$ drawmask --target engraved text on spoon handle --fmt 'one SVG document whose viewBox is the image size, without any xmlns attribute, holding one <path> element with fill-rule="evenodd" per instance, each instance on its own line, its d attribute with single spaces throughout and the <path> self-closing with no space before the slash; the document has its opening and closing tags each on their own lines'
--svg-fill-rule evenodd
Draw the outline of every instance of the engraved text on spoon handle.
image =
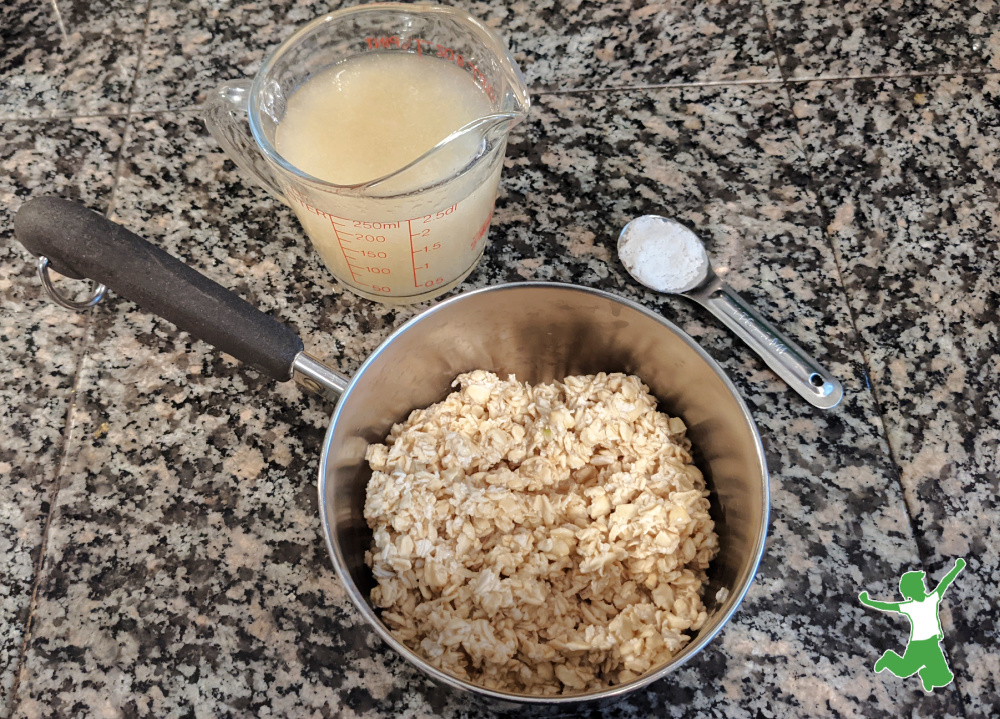
<svg viewBox="0 0 1000 719">
<path fill-rule="evenodd" d="M 820 408 L 831 408 L 839 402 L 843 395 L 843 389 L 841 383 L 797 345 L 761 316 L 738 294 L 721 281 L 715 281 L 709 293 L 692 292 L 686 295 L 701 304 L 724 323 L 766 362 L 768 366 L 809 402 Z"/>
</svg>

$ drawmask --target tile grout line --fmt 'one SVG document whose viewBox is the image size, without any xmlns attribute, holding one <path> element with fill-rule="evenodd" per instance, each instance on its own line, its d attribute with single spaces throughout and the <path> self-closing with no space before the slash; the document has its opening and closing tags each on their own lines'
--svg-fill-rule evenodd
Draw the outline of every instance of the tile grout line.
<svg viewBox="0 0 1000 719">
<path fill-rule="evenodd" d="M 806 84 L 814 82 L 828 82 L 853 81 L 875 79 L 896 79 L 919 78 L 952 77 L 982 77 L 1000 74 L 1000 70 L 973 70 L 962 70 L 940 71 L 936 70 L 904 72 L 900 73 L 861 73 L 854 75 L 834 75 L 797 78 L 789 78 L 784 81 L 789 84 Z"/>
<path fill-rule="evenodd" d="M 794 112 L 794 103 L 790 87 L 817 80 L 795 81 L 786 77 L 775 35 L 762 0 L 760 0 L 765 17 L 768 36 L 774 49 L 783 92 L 787 103 L 788 111 L 800 143 L 800 147 L 810 183 L 810 189 L 816 199 L 821 221 L 820 230 L 833 259 L 839 284 L 844 296 L 847 311 L 856 342 L 856 348 L 861 357 L 862 368 L 866 385 L 871 393 L 883 437 L 884 436 L 895 481 L 900 490 L 904 509 L 913 543 L 922 566 L 926 565 L 914 522 L 907 505 L 900 477 L 901 471 L 888 438 L 888 428 L 879 395 L 871 380 L 870 364 L 863 339 L 857 323 L 856 314 L 852 306 L 843 268 L 833 240 L 826 230 L 830 223 L 829 210 L 818 193 L 819 184 L 813 173 L 812 156 Z M 879 77 L 873 75 L 860 78 L 838 77 L 836 81 L 854 81 Z M 963 715 L 965 710 L 962 704 Z"/>
<path fill-rule="evenodd" d="M 816 197 L 822 225 L 821 230 L 831 251 L 841 288 L 844 294 L 848 313 L 857 344 L 856 348 L 861 357 L 865 383 L 871 393 L 896 483 L 899 489 L 907 522 L 919 562 L 926 575 L 929 576 L 928 557 L 920 537 L 911 508 L 907 500 L 901 477 L 902 471 L 889 438 L 889 429 L 879 389 L 871 380 L 872 374 L 867 347 L 858 326 L 856 313 L 853 307 L 840 258 L 833 238 L 826 230 L 830 223 L 830 211 L 817 192 L 819 186 L 813 174 L 812 155 L 808 148 L 799 123 L 792 110 L 794 103 L 791 93 L 792 86 L 804 84 L 800 82 L 789 81 L 782 84 L 791 116 L 801 143 L 803 156 L 813 192 Z M 979 76 L 997 74 L 992 72 L 974 73 L 913 73 L 905 77 L 949 77 L 957 75 Z M 952 693 L 956 699 L 962 716 L 969 716 L 956 676 Z M 903 76 L 874 75 L 856 78 L 837 78 L 837 81 L 857 82 L 868 79 L 891 79 Z M 947 648 L 941 647 L 947 657 Z M 779 71 L 784 75 L 779 62 Z"/>
<path fill-rule="evenodd" d="M 112 112 L 102 112 L 78 114 L 71 113 L 67 114 L 57 114 L 33 116 L 6 115 L 0 116 L 0 122 L 42 122 L 107 118 L 125 117 L 128 112 Z"/>
<path fill-rule="evenodd" d="M 793 107 L 790 88 L 813 82 L 856 82 L 871 79 L 893 79 L 965 76 L 974 77 L 997 75 L 998 71 L 930 72 L 801 78 L 785 78 L 773 36 L 772 42 L 781 79 L 698 81 L 693 82 L 546 91 L 532 90 L 538 96 L 730 86 L 781 86 L 789 103 L 789 111 Z M 17 696 L 34 614 L 43 565 L 47 555 L 49 533 L 57 495 L 61 487 L 64 470 L 69 460 L 68 453 L 77 397 L 83 381 L 83 365 L 94 325 L 95 311 L 87 312 L 84 330 L 77 353 L 77 364 L 70 393 L 71 401 L 67 408 L 62 437 L 63 445 L 43 531 L 43 541 L 36 567 L 22 649 L 10 694 L 10 710 L 8 717 L 13 716 L 17 703 Z M 125 150 L 133 118 L 140 113 L 136 109 L 136 85 L 148 36 L 151 0 L 147 0 L 145 25 L 137 56 L 137 62 L 132 81 L 132 92 L 125 113 L 103 113 L 33 118 L 0 118 L 0 121 L 39 121 L 102 118 L 124 118 L 121 144 L 115 166 L 112 186 L 105 215 L 109 217 L 113 214 L 120 181 L 125 168 Z M 866 382 L 873 396 L 897 482 L 902 490 L 901 472 L 888 437 L 888 430 L 878 391 L 870 380 L 870 367 L 863 340 L 857 326 L 856 315 L 848 300 L 847 308 L 862 359 Z M 819 202 L 823 233 L 832 252 L 842 290 L 849 299 L 840 260 L 832 239 L 825 230 L 829 220 L 829 209 Z M 921 563 L 926 571 L 927 563 L 906 498 L 903 492 L 904 507 Z M 811 187 L 817 187 L 804 137 L 793 113 L 792 118 L 801 142 Z M 191 112 L 197 107 L 188 107 L 141 111 L 143 115 Z M 960 692 L 956 692 L 962 712 L 966 712 Z M 773 34 L 768 24 L 768 35 Z"/>
<path fill-rule="evenodd" d="M 782 86 L 790 113 L 793 106 L 791 88 L 815 82 L 830 83 L 886 79 L 891 80 L 918 78 L 988 77 L 1000 74 L 996 70 L 933 71 L 894 73 L 880 73 L 834 76 L 821 76 L 801 78 L 787 78 L 781 65 L 779 52 L 769 22 L 768 35 L 773 46 L 780 78 L 775 80 L 766 79 L 699 81 L 650 85 L 630 85 L 560 90 L 531 90 L 532 94 L 540 96 L 580 95 L 619 92 L 734 86 Z M 856 347 L 861 358 L 865 382 L 872 395 L 896 483 L 899 489 L 907 522 L 920 565 L 929 577 L 928 555 L 920 536 L 901 479 L 901 469 L 890 442 L 887 422 L 879 391 L 871 380 L 870 362 L 844 277 L 844 272 L 832 238 L 828 236 L 825 229 L 829 222 L 829 209 L 820 201 L 821 230 L 832 253 L 839 282 L 844 295 L 851 324 L 857 343 Z M 818 186 L 812 170 L 811 155 L 808 150 L 797 119 L 791 113 L 814 195 Z M 962 716 L 969 716 L 956 676 L 953 693 Z"/>
<path fill-rule="evenodd" d="M 920 565 L 929 576 L 928 558 L 919 534 L 912 511 L 907 500 L 901 477 L 902 471 L 889 438 L 889 429 L 879 390 L 871 380 L 871 364 L 865 342 L 858 326 L 856 312 L 853 308 L 840 257 L 835 246 L 834 238 L 826 232 L 830 222 L 830 211 L 826 204 L 821 201 L 817 191 L 819 186 L 813 173 L 812 154 L 808 148 L 799 123 L 793 112 L 794 102 L 791 93 L 792 86 L 801 86 L 810 82 L 831 82 L 818 78 L 809 81 L 788 80 L 782 84 L 790 113 L 800 140 L 811 186 L 816 197 L 822 225 L 821 230 L 831 251 L 846 302 L 846 306 L 857 343 L 857 350 L 861 357 L 865 383 L 871 393 L 882 434 L 885 438 L 886 447 L 899 491 L 910 532 Z M 890 79 L 902 77 L 882 74 L 853 78 L 844 77 L 834 80 L 856 82 L 869 79 Z M 953 694 L 957 701 L 962 716 L 969 716 L 956 678 Z M 904 77 L 950 77 L 960 73 L 909 73 Z M 772 29 L 768 21 L 768 31 L 777 56 L 778 51 Z M 966 73 L 971 76 L 982 76 L 996 73 L 986 71 Z M 778 64 L 780 76 L 786 77 L 779 58 Z M 947 649 L 942 646 L 942 650 L 947 657 Z"/>
<path fill-rule="evenodd" d="M 816 82 L 831 83 L 883 79 L 897 79 L 951 77 L 986 77 L 1000 75 L 1000 70 L 978 70 L 942 72 L 934 71 L 898 73 L 881 73 L 850 75 L 836 75 L 799 78 L 785 78 L 779 64 L 778 68 L 783 77 L 776 79 L 761 78 L 690 81 L 649 84 L 613 85 L 594 88 L 573 88 L 562 90 L 553 90 L 542 88 L 529 88 L 530 94 L 537 96 L 554 95 L 597 94 L 601 93 L 698 88 L 703 87 L 801 85 Z M 80 114 L 61 114 L 34 116 L 0 115 L 0 122 L 39 122 L 96 119 L 103 118 L 131 118 L 136 115 L 159 115 L 173 113 L 189 113 L 199 111 L 200 105 L 186 105 L 178 107 L 135 108 L 134 95 L 124 111 Z M 133 80 L 133 90 L 138 71 L 138 65 Z"/>
<path fill-rule="evenodd" d="M 161 108 L 145 110 L 128 107 L 124 112 L 117 112 L 71 115 L 59 115 L 32 117 L 4 116 L 0 118 L 0 123 L 7 122 L 36 123 L 97 119 L 114 119 L 118 118 L 129 119 L 137 115 L 148 115 L 152 116 L 173 113 L 191 113 L 199 111 L 200 105 L 188 105 L 177 108 Z"/>
<path fill-rule="evenodd" d="M 853 82 L 865 80 L 952 77 L 980 77 L 1000 75 L 1000 71 L 963 71 L 941 72 L 933 71 L 892 74 L 883 73 L 835 76 L 822 76 L 802 78 L 785 78 L 779 64 L 779 72 L 783 76 L 777 79 L 758 78 L 748 79 L 714 80 L 653 84 L 621 85 L 596 88 L 573 88 L 564 90 L 528 89 L 534 95 L 564 95 L 657 90 L 696 88 L 704 87 L 798 85 L 816 82 L 832 83 L 841 82 Z"/>
<path fill-rule="evenodd" d="M 87 341 L 92 327 L 94 311 L 87 311 L 84 326 L 84 333 L 76 353 L 76 367 L 71 386 L 68 391 L 70 401 L 67 407 L 61 436 L 62 444 L 59 461 L 57 465 L 52 489 L 49 493 L 49 508 L 45 519 L 39 556 L 34 569 L 34 574 L 28 607 L 28 615 L 25 622 L 25 630 L 14 678 L 9 695 L 9 711 L 7 719 L 13 716 L 18 704 L 17 700 L 29 642 L 37 604 L 37 596 L 41 582 L 42 571 L 48 552 L 48 541 L 57 498 L 68 459 L 68 452 L 74 412 L 77 405 L 76 401 L 82 377 L 82 369 L 87 347 Z"/>
<path fill-rule="evenodd" d="M 146 0 L 146 7 L 144 24 L 142 36 L 137 54 L 135 69 L 133 73 L 131 91 L 128 104 L 124 115 L 125 123 L 122 132 L 122 139 L 114 172 L 112 187 L 107 208 L 104 215 L 110 219 L 113 213 L 118 188 L 124 169 L 126 147 L 130 132 L 136 96 L 137 84 L 143 60 L 144 51 L 148 40 L 152 0 Z"/>
<path fill-rule="evenodd" d="M 885 438 L 886 447 L 896 483 L 899 489 L 907 522 L 917 555 L 918 561 L 926 576 L 929 577 L 928 554 L 920 537 L 911 508 L 907 500 L 901 477 L 902 471 L 889 438 L 889 430 L 878 387 L 871 379 L 870 363 L 864 341 L 857 325 L 856 314 L 851 304 L 847 286 L 844 280 L 839 257 L 830 238 L 828 245 L 833 252 L 833 257 L 847 302 L 847 309 L 857 341 L 857 350 L 861 356 L 865 382 L 872 395 L 882 434 Z M 968 716 L 962 693 L 958 689 L 958 679 L 956 675 L 954 693 L 963 716 Z M 830 211 L 820 202 L 819 208 L 824 227 L 828 225 Z M 809 171 L 810 181 L 815 187 L 811 167 Z M 948 656 L 947 649 L 943 646 L 942 651 Z"/>
<path fill-rule="evenodd" d="M 83 377 L 83 367 L 86 357 L 94 321 L 95 310 L 91 309 L 86 314 L 83 336 L 76 354 L 76 367 L 69 395 L 70 401 L 67 408 L 62 435 L 61 455 L 57 466 L 53 487 L 49 495 L 49 508 L 43 528 L 40 552 L 35 568 L 20 654 L 9 695 L 9 711 L 6 719 L 13 717 L 17 707 L 22 674 L 24 670 L 45 562 L 48 552 L 49 537 L 57 500 L 69 458 L 73 421 Z M 91 118 L 104 117 L 111 118 L 124 117 L 121 141 L 114 167 L 112 183 L 105 215 L 108 219 L 113 212 L 116 195 L 124 168 L 126 146 L 130 128 L 137 81 L 141 65 L 143 52 L 147 41 L 152 0 L 147 0 L 145 20 L 132 79 L 132 90 L 127 110 L 124 115 L 111 113 L 86 116 Z M 56 0 L 51 1 L 57 14 Z"/>
<path fill-rule="evenodd" d="M 54 12 L 57 25 L 64 40 L 67 38 L 66 28 L 57 4 L 57 0 L 50 0 Z"/>
<path fill-rule="evenodd" d="M 800 141 L 801 150 L 810 181 L 810 185 L 816 198 L 822 224 L 820 229 L 830 250 L 837 271 L 838 279 L 846 301 L 846 307 L 862 361 L 862 369 L 865 374 L 865 382 L 871 393 L 890 460 L 900 492 L 910 531 L 920 563 L 926 569 L 926 559 L 901 481 L 901 469 L 891 446 L 886 418 L 877 388 L 871 381 L 871 365 L 863 338 L 858 326 L 856 314 L 852 306 L 843 268 L 833 239 L 826 230 L 830 223 L 829 209 L 821 199 L 817 191 L 819 186 L 813 173 L 812 156 L 798 120 L 793 113 L 794 101 L 791 94 L 791 86 L 820 80 L 797 81 L 786 77 L 776 40 L 764 3 L 760 0 L 765 17 L 768 35 L 774 48 L 779 72 L 790 115 Z M 856 82 L 865 79 L 900 77 L 885 75 L 871 75 L 855 78 L 839 77 L 835 80 Z M 935 76 L 935 73 L 912 73 L 906 77 L 918 77 Z M 950 73 L 940 73 L 942 77 Z"/>
<path fill-rule="evenodd" d="M 781 84 L 781 80 L 762 78 L 748 79 L 714 80 L 650 84 L 614 85 L 595 88 L 573 88 L 562 90 L 553 90 L 529 88 L 529 92 L 534 95 L 557 95 L 594 94 L 608 92 L 621 92 L 672 89 L 681 89 L 701 87 L 763 85 L 770 85 Z"/>
</svg>

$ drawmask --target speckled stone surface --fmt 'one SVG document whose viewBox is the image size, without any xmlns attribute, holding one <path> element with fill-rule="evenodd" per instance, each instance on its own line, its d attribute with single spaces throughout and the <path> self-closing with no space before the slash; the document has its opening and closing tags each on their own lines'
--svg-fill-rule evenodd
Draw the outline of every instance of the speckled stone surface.
<svg viewBox="0 0 1000 719">
<path fill-rule="evenodd" d="M 949 0 L 921 0 L 905 2 L 869 2 L 865 0 L 834 2 L 827 0 L 762 0 L 780 57 L 782 71 L 787 78 L 810 78 L 927 72 L 1000 71 L 1000 37 L 996 33 L 1000 7 L 994 0 L 960 3 Z"/>
<path fill-rule="evenodd" d="M 484 20 L 505 38 L 524 72 L 529 86 L 536 90 L 589 89 L 729 80 L 760 80 L 780 78 L 761 6 L 732 0 L 698 0 L 689 3 L 659 2 L 632 2 L 625 0 L 582 0 L 572 3 L 572 9 L 555 0 L 541 0 L 537 2 L 462 0 L 455 5 Z"/>
<path fill-rule="evenodd" d="M 848 4 L 821 11 L 768 4 L 471 3 L 466 6 L 506 35 L 536 91 L 530 117 L 511 139 L 486 256 L 459 290 L 524 279 L 569 281 L 612 291 L 661 312 L 689 332 L 731 376 L 760 425 L 771 473 L 772 519 L 766 554 L 743 606 L 709 648 L 666 679 L 615 703 L 588 708 L 584 716 L 847 717 L 988 717 L 1000 702 L 995 644 L 998 556 L 989 534 L 997 521 L 997 316 L 997 79 L 951 77 L 781 84 L 764 12 L 781 47 L 806 42 L 787 75 L 855 71 L 835 64 L 839 45 L 814 39 L 831 32 L 828 18 L 870 13 Z M 61 87 L 65 98 L 115 98 L 97 119 L 3 122 L 0 233 L 0 371 L 0 621 L 0 717 L 487 717 L 496 711 L 431 684 L 378 640 L 355 612 L 331 567 L 319 526 L 315 476 L 331 405 L 286 384 L 274 384 L 114 295 L 87 315 L 77 316 L 45 301 L 26 254 L 11 240 L 10 215 L 26 197 L 53 192 L 73 197 L 129 226 L 300 331 L 311 351 L 348 375 L 397 326 L 429 305 L 390 309 L 339 291 L 286 208 L 243 180 L 188 106 L 222 79 L 246 76 L 291 29 L 332 6 L 319 4 L 176 4 L 155 0 L 138 14 L 135 87 L 105 90 L 114 62 L 103 56 L 67 81 L 60 49 L 46 49 L 47 75 L 15 59 L 37 48 L 35 36 L 5 26 L 5 78 L 18 87 Z M 682 299 L 657 296 L 634 284 L 614 256 L 616 235 L 627 219 L 646 212 L 670 214 L 698 230 L 719 273 L 845 382 L 846 400 L 830 413 L 810 408 L 709 316 Z M 871 671 L 876 658 L 906 642 L 906 622 L 861 607 L 858 591 L 889 600 L 903 571 L 920 568 L 938 580 L 958 555 L 971 562 L 944 600 L 942 621 L 956 684 L 927 694 L 917 682 Z M 955 43 L 920 65 L 885 33 L 858 36 L 907 71 L 982 69 Z M 889 8 L 909 28 L 959 27 L 973 16 L 942 6 L 934 14 Z M 87 103 L 58 106 L 27 92 L 11 99 L 14 117 L 90 112 Z M 95 48 L 122 36 L 123 10 L 95 25 Z M 562 90 L 703 81 L 710 85 L 575 93 Z M 19 1 L 2 12 L 30 24 L 39 6 Z"/>
<path fill-rule="evenodd" d="M 0 5 L 0 118 L 44 117 L 126 112 L 130 100 L 146 16 L 146 3 L 123 0 L 78 0 L 51 2 L 14 0 Z"/>
<path fill-rule="evenodd" d="M 968 558 L 969 566 L 949 595 L 954 628 L 944 640 L 968 709 L 976 715 L 991 715 L 1000 704 L 1000 665 L 997 658 L 997 574 L 1000 569 L 1000 553 L 991 536 L 1000 519 L 997 497 L 1000 478 L 1000 289 L 1000 255 L 998 251 L 1000 204 L 995 168 L 1000 139 L 1000 85 L 997 77 L 882 80 L 847 84 L 809 84 L 792 94 L 827 213 L 827 232 L 836 246 L 886 425 L 887 434 L 923 556 L 934 571 L 950 566 L 957 555 Z"/>
<path fill-rule="evenodd" d="M 266 55 L 303 24 L 337 7 L 339 3 L 299 1 L 236 3 L 221 1 L 190 3 L 180 0 L 151 0 L 149 14 L 149 40 L 144 48 L 143 59 L 136 79 L 135 104 L 139 110 L 175 109 L 189 107 L 204 101 L 208 92 L 226 81 L 253 77 Z"/>
<path fill-rule="evenodd" d="M 731 714 L 753 700 L 771 670 L 786 678 L 805 673 L 863 613 L 855 607 L 816 611 L 836 586 L 849 600 L 859 578 L 885 583 L 916 559 L 903 505 L 853 352 L 846 300 L 837 288 L 832 254 L 825 250 L 815 201 L 803 184 L 803 158 L 782 90 L 733 88 L 600 96 L 543 96 L 513 145 L 490 250 L 472 286 L 526 276 L 562 279 L 612 289 L 661 309 L 689 329 L 728 368 L 756 410 L 769 450 L 776 519 L 761 579 L 720 644 L 677 677 L 607 711 L 645 713 L 681 685 L 691 696 L 672 711 L 709 710 Z M 264 382 L 175 330 L 118 301 L 98 311 L 79 383 L 76 413 L 34 614 L 61 619 L 38 624 L 29 640 L 17 716 L 80 702 L 96 713 L 104 701 L 134 712 L 179 713 L 198 706 L 211 716 L 300 712 L 313 706 L 331 715 L 362 697 L 382 713 L 395 714 L 404 698 L 422 712 L 460 709 L 454 699 L 424 688 L 413 671 L 397 672 L 399 662 L 372 638 L 344 669 L 331 658 L 351 648 L 350 636 L 366 635 L 329 568 L 319 531 L 313 479 L 328 407 L 289 388 Z M 333 291 L 323 269 L 302 247 L 287 210 L 244 186 L 191 113 L 135 118 L 128 130 L 114 216 L 297 326 L 318 352 L 348 372 L 413 309 L 394 312 Z M 774 316 L 795 329 L 801 342 L 823 350 L 830 367 L 846 379 L 851 399 L 836 413 L 822 414 L 805 407 L 728 336 L 683 303 L 648 295 L 628 282 L 611 253 L 617 229 L 630 213 L 658 210 L 704 226 L 713 256 L 739 289 L 776 307 Z M 898 706 L 948 711 L 948 695 L 926 698 L 904 685 L 870 703 L 875 681 L 856 682 L 877 655 L 873 646 L 840 640 L 841 663 L 827 678 L 845 708 L 891 717 Z M 88 690 L 66 694 L 58 677 L 40 670 L 52 663 L 88 679 Z M 790 690 L 766 700 L 789 709 L 809 695 Z M 755 654 L 761 643 L 790 647 L 776 670 L 772 653 Z M 821 452 L 822 437 L 837 436 L 851 451 Z M 790 250 L 810 260 L 781 279 Z M 679 187 L 670 180 L 708 168 L 703 177 Z M 823 559 L 822 580 L 803 570 Z M 725 676 L 725 693 L 704 689 Z M 610 172 L 620 179 L 611 185 L 594 181 Z M 159 693 L 163 700 L 147 706 L 140 699 Z"/>
<path fill-rule="evenodd" d="M 532 89 L 577 89 L 723 80 L 778 79 L 779 75 L 761 7 L 727 0 L 676 4 L 591 0 L 575 3 L 571 12 L 557 2 L 459 0 L 448 4 L 462 8 L 496 30 L 505 39 Z M 252 77 L 266 55 L 303 24 L 330 11 L 355 4 L 304 0 L 236 4 L 216 1 L 192 4 L 179 0 L 152 0 L 149 18 L 149 40 L 145 47 L 136 86 L 136 107 L 147 110 L 178 109 L 200 102 L 223 81 Z"/>
<path fill-rule="evenodd" d="M 22 247 L 14 240 L 11 225 L 13 214 L 25 199 L 37 194 L 56 194 L 77 199 L 98 210 L 106 207 L 111 191 L 114 168 L 125 123 L 122 119 L 99 118 L 77 121 L 28 122 L 0 121 L 0 222 L 0 365 L 4 377 L 0 389 L 0 579 L 0 717 L 12 710 L 8 700 L 21 661 L 30 602 L 64 450 L 64 431 L 72 398 L 87 317 L 66 312 L 44 298 L 33 264 L 28 262 Z M 81 287 L 74 282 L 63 289 Z"/>
</svg>

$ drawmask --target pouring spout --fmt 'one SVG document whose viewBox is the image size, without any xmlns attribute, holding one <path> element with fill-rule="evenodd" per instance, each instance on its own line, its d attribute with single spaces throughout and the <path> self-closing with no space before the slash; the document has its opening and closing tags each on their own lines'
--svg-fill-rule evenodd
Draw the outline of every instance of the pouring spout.
<svg viewBox="0 0 1000 719">
<path fill-rule="evenodd" d="M 523 114 L 513 111 L 508 112 L 495 113 L 481 117 L 468 123 L 452 133 L 438 143 L 431 152 L 464 136 L 471 135 L 476 135 L 480 137 L 487 135 L 492 129 L 507 125 L 511 127 L 523 118 Z"/>
<path fill-rule="evenodd" d="M 421 156 L 397 170 L 359 186 L 362 190 L 377 190 L 381 193 L 411 191 L 427 184 L 429 178 L 434 178 L 429 185 L 446 180 L 462 172 L 490 150 L 497 141 L 505 141 L 510 129 L 525 116 L 523 112 L 511 111 L 485 115 L 464 125 L 441 140 Z"/>
</svg>

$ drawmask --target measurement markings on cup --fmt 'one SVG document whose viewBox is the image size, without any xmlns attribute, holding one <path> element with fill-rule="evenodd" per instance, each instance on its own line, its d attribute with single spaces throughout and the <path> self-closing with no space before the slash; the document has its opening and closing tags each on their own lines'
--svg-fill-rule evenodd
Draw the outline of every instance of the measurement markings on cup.
<svg viewBox="0 0 1000 719">
<path fill-rule="evenodd" d="M 417 273 L 421 270 L 430 270 L 433 253 L 441 249 L 442 245 L 440 242 L 430 242 L 431 227 L 421 227 L 447 217 L 457 210 L 459 204 L 455 203 L 446 209 L 418 218 L 407 220 L 409 233 L 411 260 L 414 288 L 431 288 L 444 282 L 444 277 L 438 277 L 421 282 Z M 424 253 L 424 257 L 419 258 L 422 264 L 418 265 L 417 253 Z"/>
<path fill-rule="evenodd" d="M 433 213 L 405 220 L 387 221 L 358 220 L 334 215 L 309 204 L 302 196 L 291 194 L 291 198 L 308 213 L 322 218 L 328 221 L 352 281 L 362 287 L 380 294 L 407 291 L 405 276 L 405 253 L 408 245 L 413 284 L 413 289 L 424 290 L 431 289 L 444 283 L 442 262 L 447 263 L 451 257 L 444 252 L 444 241 L 435 241 L 440 234 L 434 227 L 444 220 L 455 220 L 460 202 Z M 481 241 L 489 224 L 489 216 L 473 241 L 473 247 Z"/>
<path fill-rule="evenodd" d="M 355 270 L 360 268 L 351 261 L 351 257 L 348 256 L 348 252 L 356 253 L 359 251 L 353 248 L 345 247 L 345 241 L 351 243 L 350 237 L 345 237 L 341 230 L 346 224 L 335 221 L 332 215 L 328 215 L 334 232 L 345 259 L 347 265 L 354 281 L 361 282 Z M 337 218 L 341 220 L 347 218 Z"/>
<path fill-rule="evenodd" d="M 442 246 L 439 242 L 415 245 L 414 241 L 429 237 L 431 228 L 427 228 L 414 232 L 413 223 L 421 221 L 426 222 L 429 215 L 424 218 L 417 218 L 413 220 L 408 220 L 411 261 L 414 288 L 431 288 L 445 281 L 440 277 L 422 282 L 418 279 L 417 271 L 430 269 L 430 259 L 418 265 L 417 253 L 423 253 L 429 258 L 435 251 L 440 250 Z"/>
<path fill-rule="evenodd" d="M 354 254 L 353 260 L 366 263 L 356 264 L 348 260 L 354 280 L 359 281 L 356 272 L 366 272 L 370 275 L 378 275 L 380 282 L 370 283 L 370 279 L 362 281 L 370 286 L 376 292 L 390 292 L 392 287 L 384 284 L 387 275 L 391 275 L 391 269 L 376 261 L 389 259 L 388 238 L 386 234 L 375 234 L 363 231 L 353 233 L 353 237 L 348 237 L 346 241 L 350 243 L 357 242 L 362 244 L 363 249 L 349 248 Z M 355 229 L 378 231 L 400 230 L 400 222 L 388 223 L 372 222 L 353 220 Z"/>
</svg>

